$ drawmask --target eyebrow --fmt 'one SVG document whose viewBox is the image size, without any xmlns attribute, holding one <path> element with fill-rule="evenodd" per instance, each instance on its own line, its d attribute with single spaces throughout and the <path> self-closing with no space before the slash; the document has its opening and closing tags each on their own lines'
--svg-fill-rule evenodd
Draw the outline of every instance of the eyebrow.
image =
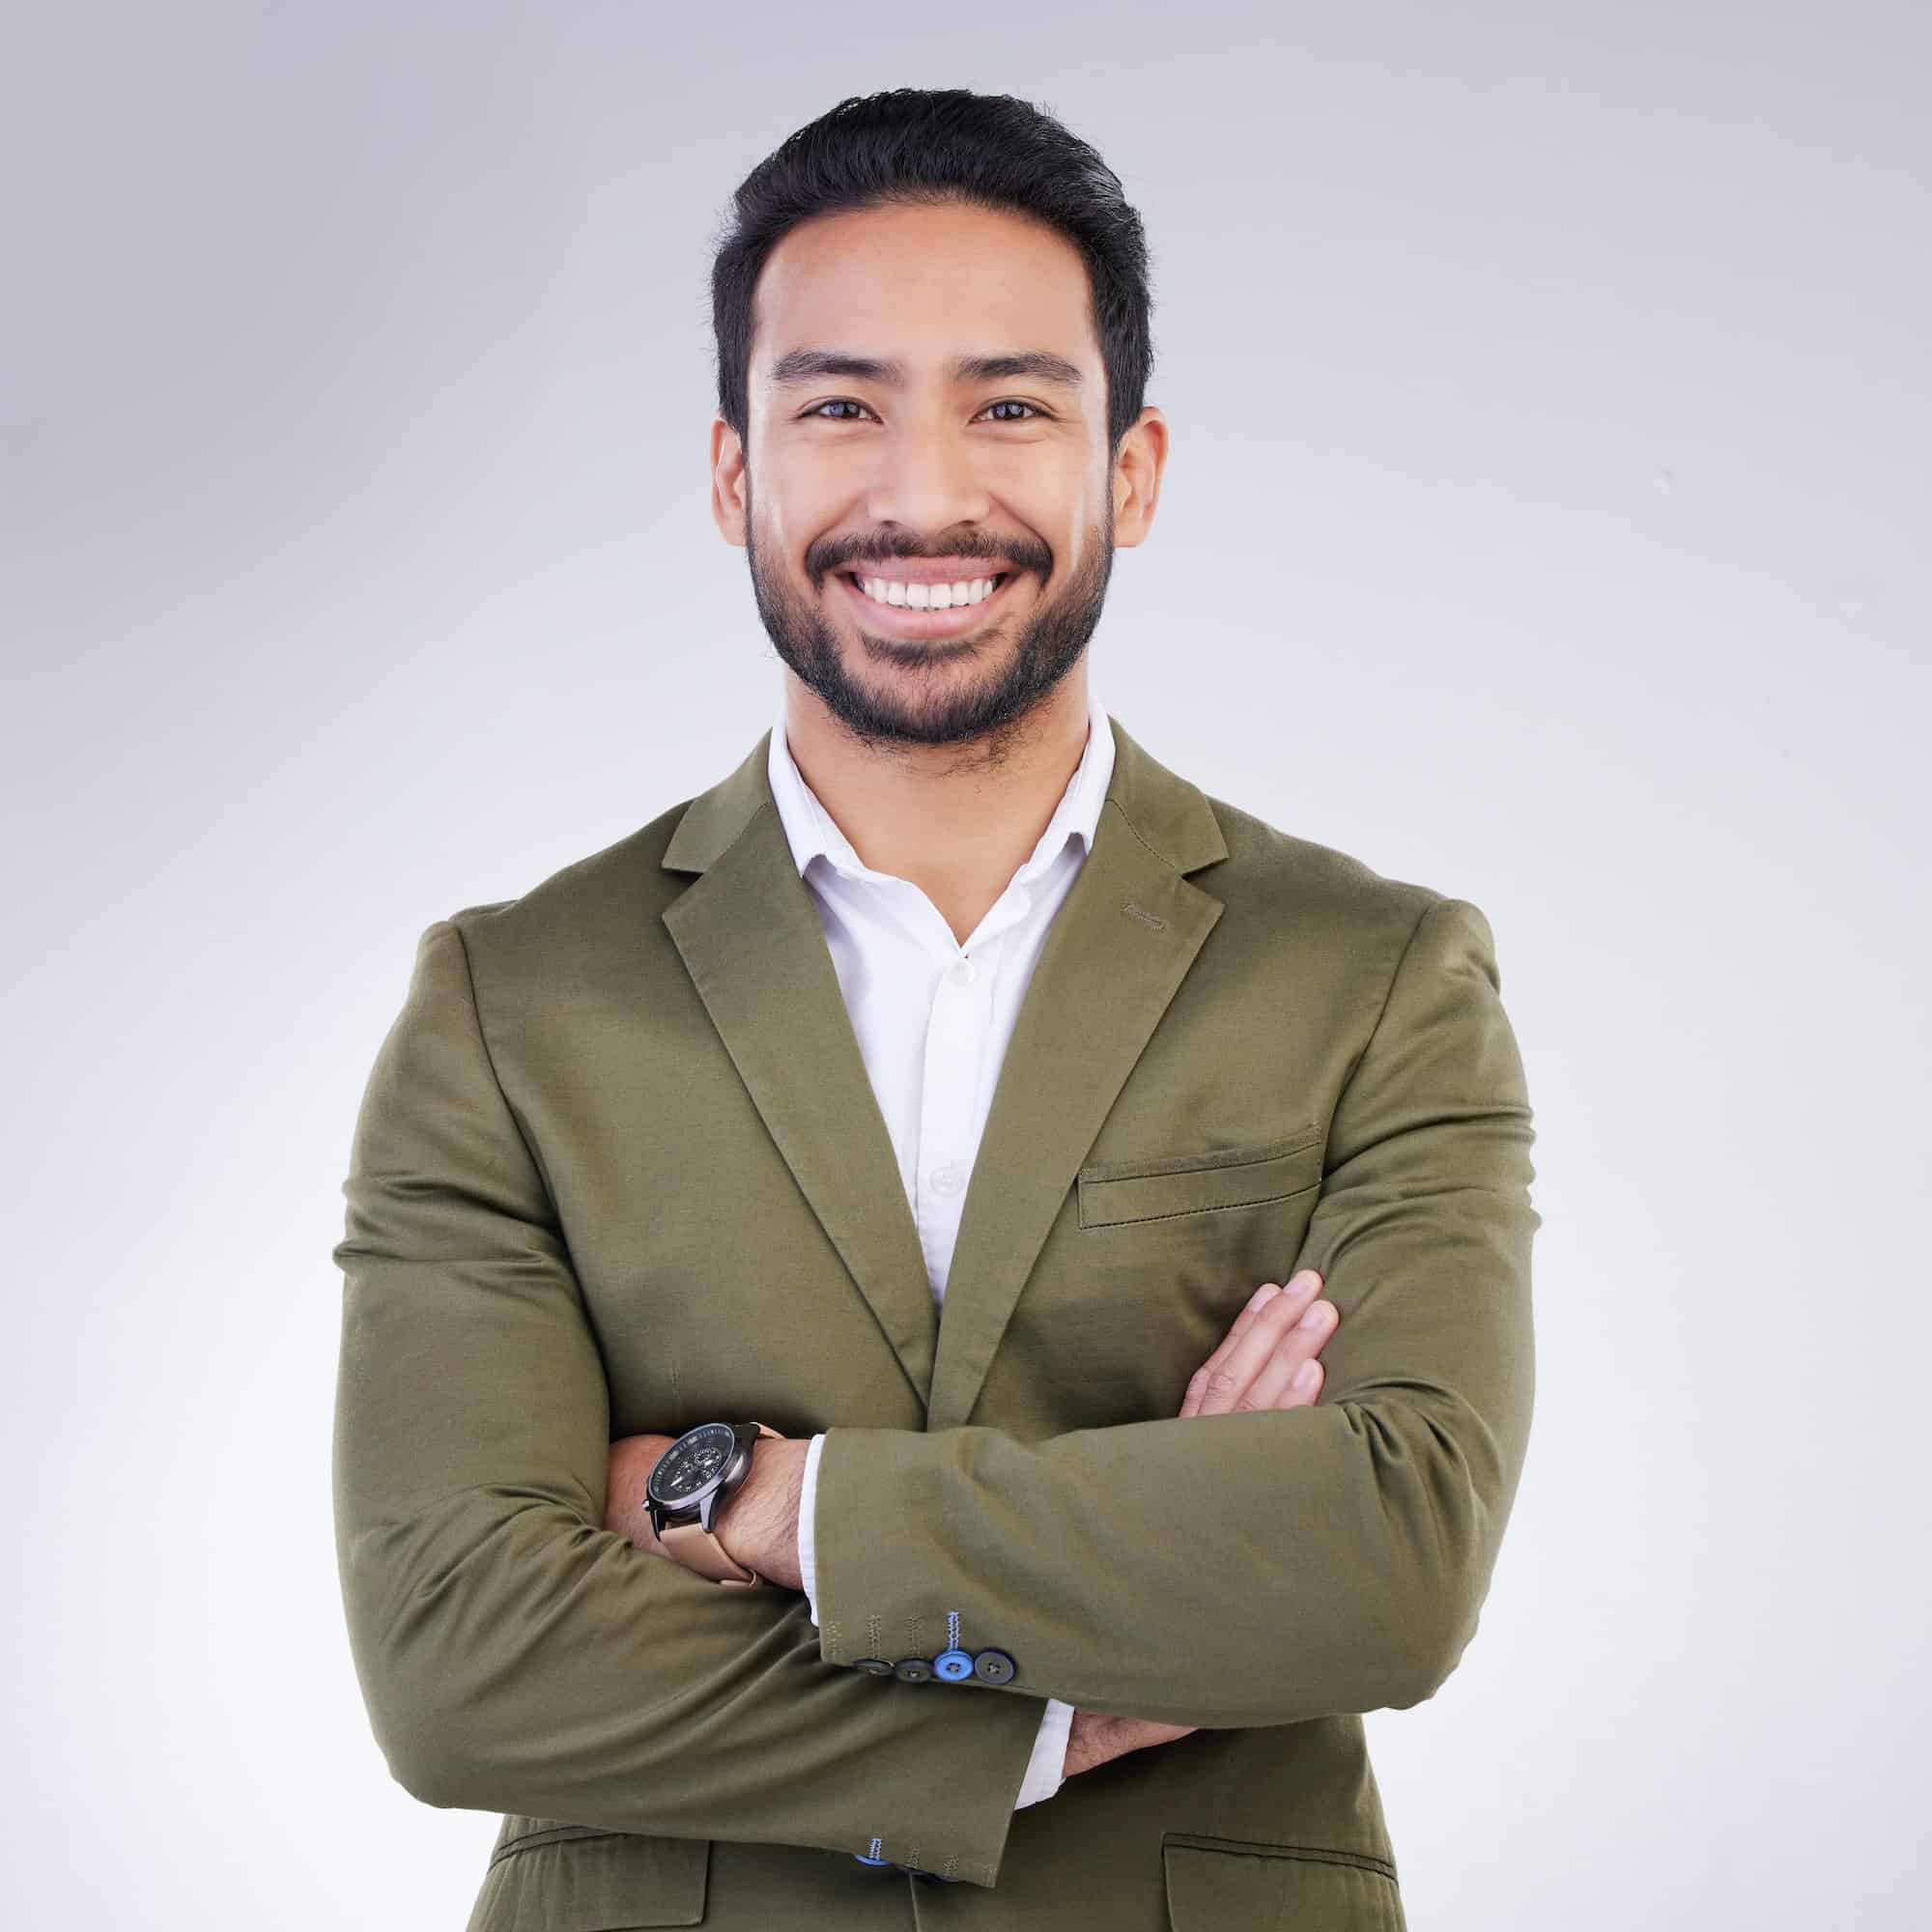
<svg viewBox="0 0 1932 1932">
<path fill-rule="evenodd" d="M 903 388 L 907 376 L 906 365 L 899 359 L 867 356 L 838 350 L 804 348 L 787 352 L 774 362 L 767 381 L 774 386 L 792 386 L 826 378 L 845 378 Z M 1082 371 L 1066 358 L 1045 350 L 959 356 L 947 365 L 945 373 L 954 382 L 967 383 L 1031 379 L 1076 389 L 1083 382 Z"/>
</svg>

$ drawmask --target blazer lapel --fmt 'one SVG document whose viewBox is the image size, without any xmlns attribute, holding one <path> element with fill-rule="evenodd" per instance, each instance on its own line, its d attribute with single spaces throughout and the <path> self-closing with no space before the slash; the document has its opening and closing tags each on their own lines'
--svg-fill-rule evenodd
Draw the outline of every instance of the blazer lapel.
<svg viewBox="0 0 1932 1932">
<path fill-rule="evenodd" d="M 734 773 L 690 804 L 666 850 L 664 867 L 698 875 L 662 915 L 702 1002 L 770 1133 L 926 1407 L 929 1431 L 963 1424 L 970 1415 L 1009 1316 L 1094 1137 L 1224 906 L 1185 875 L 1228 855 L 1206 795 L 1153 759 L 1113 720 L 1117 757 L 1093 846 L 1046 938 L 1009 1044 L 963 1208 L 941 1321 L 888 1129 L 872 1090 L 810 891 L 798 873 L 768 781 L 769 730 Z"/>
<path fill-rule="evenodd" d="M 871 1086 L 810 890 L 798 872 L 768 781 L 769 729 L 736 772 L 689 806 L 664 854 L 664 867 L 700 874 L 662 914 L 698 995 L 781 1153 L 886 1335 L 923 1405 L 929 1397 L 939 1316 L 890 1134 Z"/>
<path fill-rule="evenodd" d="M 1227 856 L 1227 846 L 1205 794 L 1153 759 L 1114 721 L 1117 761 L 1092 847 L 1049 931 L 1008 1045 L 970 1182 L 949 1273 L 927 1423 L 930 1431 L 967 1423 L 1008 1321 L 1085 1157 L 1134 1065 L 1223 910 L 1223 902 L 1184 876 Z"/>
</svg>

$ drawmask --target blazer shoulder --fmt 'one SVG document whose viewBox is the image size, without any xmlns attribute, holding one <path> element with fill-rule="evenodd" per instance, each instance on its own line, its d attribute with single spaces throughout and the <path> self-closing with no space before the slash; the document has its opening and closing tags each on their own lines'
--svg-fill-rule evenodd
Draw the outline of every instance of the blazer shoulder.
<svg viewBox="0 0 1932 1932">
<path fill-rule="evenodd" d="M 474 973 L 485 974 L 499 986 L 520 980 L 559 990 L 594 970 L 594 962 L 636 957 L 662 933 L 661 913 L 691 882 L 660 864 L 678 823 L 693 800 L 679 801 L 629 834 L 552 872 L 514 897 L 464 906 L 446 915 L 444 922 L 460 930 Z"/>
<path fill-rule="evenodd" d="M 1230 856 L 1200 876 L 1206 889 L 1241 909 L 1350 943 L 1385 940 L 1393 933 L 1404 945 L 1430 907 L 1453 896 L 1430 885 L 1385 875 L 1352 853 L 1284 831 L 1242 808 L 1208 794 L 1208 801 L 1221 828 Z"/>
</svg>

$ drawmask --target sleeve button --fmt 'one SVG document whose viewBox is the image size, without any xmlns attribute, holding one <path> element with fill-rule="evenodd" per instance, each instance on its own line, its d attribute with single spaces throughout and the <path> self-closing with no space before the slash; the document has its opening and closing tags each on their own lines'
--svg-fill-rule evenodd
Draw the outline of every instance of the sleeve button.
<svg viewBox="0 0 1932 1932">
<path fill-rule="evenodd" d="M 977 1654 L 973 1661 L 974 1673 L 981 1680 L 996 1684 L 1005 1684 L 1013 1678 L 1016 1666 L 1009 1655 L 998 1649 L 986 1649 Z"/>
<path fill-rule="evenodd" d="M 933 1666 L 927 1659 L 914 1656 L 901 1659 L 893 1667 L 894 1674 L 904 1682 L 923 1682 L 930 1680 L 933 1675 Z"/>
<path fill-rule="evenodd" d="M 972 1655 L 962 1649 L 952 1648 L 943 1652 L 933 1661 L 935 1675 L 947 1682 L 956 1682 L 972 1677 L 975 1668 Z"/>
<path fill-rule="evenodd" d="M 863 1671 L 878 1676 L 893 1675 L 894 1666 L 889 1661 L 877 1658 L 865 1658 L 856 1661 L 855 1667 Z"/>
</svg>

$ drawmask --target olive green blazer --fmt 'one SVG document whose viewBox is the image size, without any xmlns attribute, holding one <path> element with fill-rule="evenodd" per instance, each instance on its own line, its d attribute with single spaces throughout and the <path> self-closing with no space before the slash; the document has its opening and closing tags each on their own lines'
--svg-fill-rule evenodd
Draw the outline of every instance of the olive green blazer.
<svg viewBox="0 0 1932 1932">
<path fill-rule="evenodd" d="M 394 1777 L 420 1802 L 504 1814 L 469 1922 L 473 1932 L 664 1926 L 1094 1928 L 1402 1928 L 1399 1881 L 1360 1716 L 1431 1697 L 1474 1634 L 1523 1461 L 1532 1405 L 1530 1111 L 1486 919 L 1477 908 L 1275 829 L 1166 770 L 1115 723 L 1117 760 L 1094 845 L 1049 933 L 1008 1049 L 964 1208 L 942 1312 L 819 923 L 766 783 L 767 734 L 723 781 L 523 895 L 431 923 L 365 1090 L 350 1161 L 333 1461 L 337 1552 L 352 1650 L 375 1736 Z M 820 1628 L 795 1591 L 722 1589 L 602 1528 L 611 1439 L 753 1417 L 795 1437 L 825 1430 L 814 1521 Z M 1314 1266 L 1341 1314 L 1316 1406 L 1179 1419 L 1185 1386 L 1258 1284 Z M 1200 1728 L 1067 1780 L 1052 1799 L 1013 1811 L 1045 1700 Z M 908 1682 L 857 1662 L 932 1656 L 952 1643 L 1011 1658 L 1009 1681 Z"/>
</svg>

